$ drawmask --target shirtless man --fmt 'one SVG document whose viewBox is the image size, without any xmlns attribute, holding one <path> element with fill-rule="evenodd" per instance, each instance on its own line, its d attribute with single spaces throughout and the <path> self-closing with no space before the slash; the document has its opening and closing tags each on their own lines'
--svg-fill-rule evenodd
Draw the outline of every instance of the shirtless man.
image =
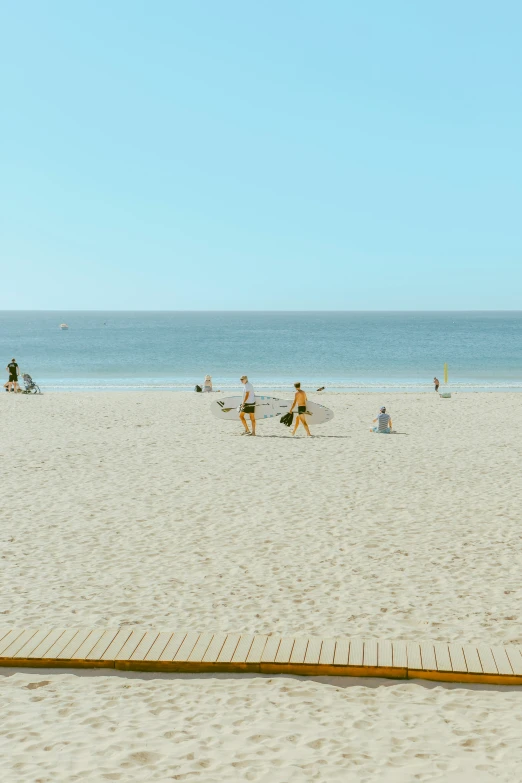
<svg viewBox="0 0 522 783">
<path fill-rule="evenodd" d="M 292 413 L 295 406 L 297 405 L 297 413 L 295 426 L 292 435 L 296 435 L 295 434 L 300 422 L 305 429 L 307 436 L 311 436 L 306 418 L 307 399 L 307 395 L 301 388 L 301 383 L 295 383 L 294 386 L 296 390 L 294 400 L 289 412 Z"/>
</svg>

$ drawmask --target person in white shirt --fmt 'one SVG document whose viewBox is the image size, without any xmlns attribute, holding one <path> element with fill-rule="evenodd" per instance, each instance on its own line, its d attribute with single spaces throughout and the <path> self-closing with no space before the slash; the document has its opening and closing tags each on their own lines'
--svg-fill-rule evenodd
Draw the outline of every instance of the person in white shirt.
<svg viewBox="0 0 522 783">
<path fill-rule="evenodd" d="M 210 375 L 206 375 L 204 382 L 203 388 L 203 392 L 209 393 L 212 392 L 212 380 Z"/>
<path fill-rule="evenodd" d="M 255 431 L 255 393 L 252 384 L 248 381 L 248 377 L 245 375 L 240 379 L 244 386 L 244 394 L 239 415 L 245 429 L 244 435 L 250 435 L 255 436 L 256 432 Z M 252 431 L 249 430 L 245 415 L 249 415 L 251 423 Z"/>
<path fill-rule="evenodd" d="M 392 427 L 392 421 L 390 415 L 386 411 L 386 407 L 380 407 L 380 412 L 377 417 L 373 421 L 374 424 L 377 423 L 377 427 L 373 427 L 371 431 L 376 432 L 387 434 L 391 433 Z"/>
</svg>

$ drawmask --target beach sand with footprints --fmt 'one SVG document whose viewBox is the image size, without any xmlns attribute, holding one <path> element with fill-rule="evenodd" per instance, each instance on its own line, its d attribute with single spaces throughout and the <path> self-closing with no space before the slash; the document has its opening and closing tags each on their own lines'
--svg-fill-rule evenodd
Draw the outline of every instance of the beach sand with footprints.
<svg viewBox="0 0 522 783">
<path fill-rule="evenodd" d="M 4 434 L 0 624 L 5 627 L 113 627 L 124 625 L 167 629 L 520 644 L 522 449 L 521 395 L 513 394 L 456 394 L 444 401 L 435 394 L 310 394 L 310 398 L 333 409 L 335 420 L 311 430 L 316 438 L 294 437 L 275 418 L 260 422 L 256 439 L 240 437 L 241 423 L 218 421 L 208 411 L 213 396 L 181 393 L 82 393 L 0 397 Z M 522 689 L 298 678 L 36 672 L 0 671 L 3 712 L 0 745 L 9 783 L 44 781 L 284 781 L 515 781 L 522 762 Z M 368 432 L 380 406 L 386 404 L 398 434 L 386 436 Z"/>
</svg>

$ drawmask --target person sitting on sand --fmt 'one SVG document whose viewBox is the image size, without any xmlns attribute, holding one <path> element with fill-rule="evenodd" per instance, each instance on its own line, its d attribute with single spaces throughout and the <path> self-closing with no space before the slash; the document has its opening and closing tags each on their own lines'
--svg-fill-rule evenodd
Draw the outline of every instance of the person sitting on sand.
<svg viewBox="0 0 522 783">
<path fill-rule="evenodd" d="M 380 412 L 377 417 L 373 421 L 374 424 L 377 423 L 377 426 L 372 428 L 371 432 L 375 432 L 387 434 L 391 433 L 392 428 L 393 424 L 390 415 L 386 411 L 386 407 L 380 407 Z"/>
<path fill-rule="evenodd" d="M 248 381 L 248 377 L 245 375 L 240 379 L 243 384 L 245 389 L 242 403 L 240 407 L 240 418 L 245 429 L 244 435 L 250 435 L 255 436 L 256 432 L 255 431 L 256 426 L 255 417 L 255 393 L 252 384 Z M 249 430 L 245 418 L 245 414 L 249 415 L 252 427 L 252 431 Z"/>
<path fill-rule="evenodd" d="M 293 403 L 288 413 L 292 413 L 295 406 L 297 405 L 297 413 L 295 426 L 292 435 L 295 435 L 297 429 L 300 423 L 302 424 L 308 436 L 311 436 L 306 418 L 307 402 L 307 396 L 304 390 L 301 389 L 301 384 L 298 382 L 294 384 L 296 391 Z"/>
<path fill-rule="evenodd" d="M 212 392 L 212 380 L 210 375 L 206 375 L 205 378 L 203 388 L 203 392 Z"/>
</svg>

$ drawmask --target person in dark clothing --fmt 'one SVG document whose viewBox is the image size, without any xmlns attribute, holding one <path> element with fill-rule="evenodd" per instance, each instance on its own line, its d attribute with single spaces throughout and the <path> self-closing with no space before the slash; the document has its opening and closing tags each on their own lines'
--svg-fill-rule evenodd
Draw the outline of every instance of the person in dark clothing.
<svg viewBox="0 0 522 783">
<path fill-rule="evenodd" d="M 18 391 L 18 377 L 20 373 L 18 363 L 17 365 L 16 361 L 14 357 L 8 365 L 7 365 L 6 369 L 9 374 L 9 378 L 7 382 L 4 386 L 6 389 L 6 391 Z"/>
<path fill-rule="evenodd" d="M 440 383 L 437 377 L 433 377 L 435 378 L 433 379 L 435 392 L 437 392 L 439 388 Z"/>
</svg>

